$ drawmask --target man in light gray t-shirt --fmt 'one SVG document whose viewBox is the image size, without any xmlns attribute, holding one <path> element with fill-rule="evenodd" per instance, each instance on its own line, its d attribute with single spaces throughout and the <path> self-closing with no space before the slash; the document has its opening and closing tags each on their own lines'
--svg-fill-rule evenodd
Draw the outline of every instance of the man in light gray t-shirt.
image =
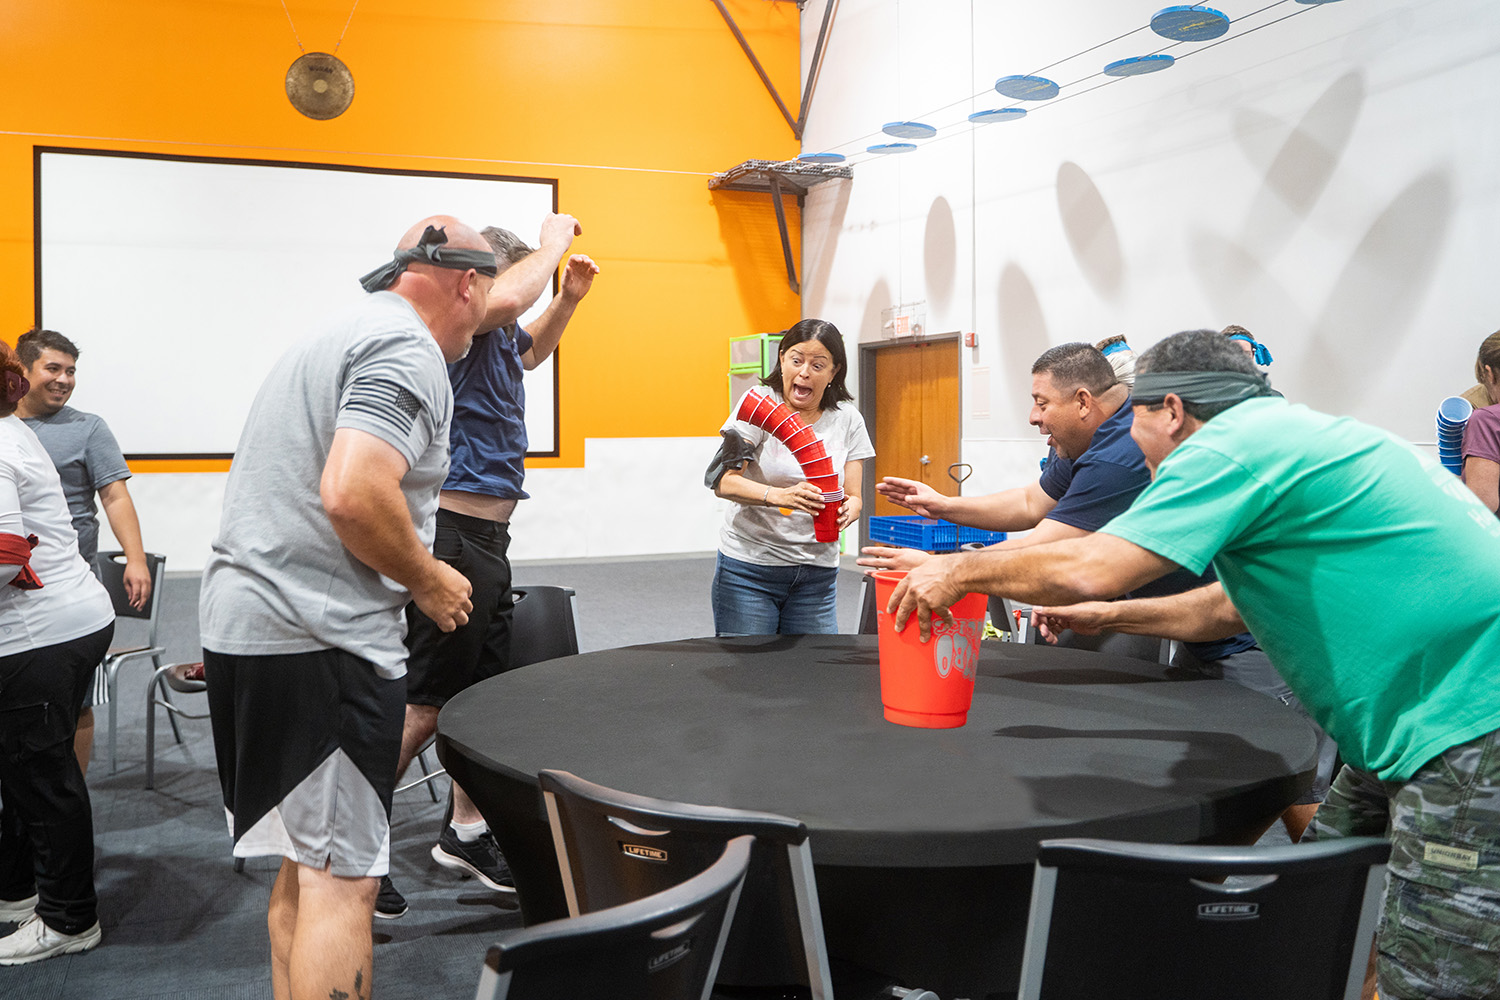
<svg viewBox="0 0 1500 1000">
<path fill-rule="evenodd" d="M 391 803 L 405 707 L 404 607 L 409 599 L 448 631 L 465 622 L 471 609 L 469 581 L 430 553 L 438 492 L 447 472 L 452 396 L 444 363 L 463 356 L 482 318 L 497 269 L 493 254 L 478 233 L 454 219 L 439 217 L 421 222 L 405 235 L 391 262 L 361 281 L 372 294 L 320 336 L 299 343 L 273 367 L 251 408 L 227 482 L 220 529 L 203 576 L 200 622 L 217 761 L 236 856 L 282 855 L 283 862 L 268 904 L 273 992 L 286 997 L 294 980 L 308 996 L 371 996 L 372 946 L 370 926 L 380 879 L 388 871 Z M 315 933 L 319 948 L 291 947 Z"/>
</svg>

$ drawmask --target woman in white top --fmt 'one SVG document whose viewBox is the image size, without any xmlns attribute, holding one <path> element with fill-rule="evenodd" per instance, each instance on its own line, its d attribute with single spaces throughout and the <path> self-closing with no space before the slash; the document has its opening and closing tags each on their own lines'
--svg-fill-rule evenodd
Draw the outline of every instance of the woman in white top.
<svg viewBox="0 0 1500 1000">
<path fill-rule="evenodd" d="M 718 496 L 734 501 L 725 517 L 712 591 L 716 635 L 837 633 L 835 590 L 839 551 L 838 541 L 820 542 L 814 536 L 813 515 L 824 507 L 823 493 L 807 481 L 798 460 L 774 434 L 731 415 L 720 432 L 725 442 L 709 471 L 708 483 Z M 776 368 L 763 381 L 822 441 L 845 494 L 837 517 L 840 531 L 859 517 L 862 461 L 875 455 L 869 436 L 844 382 L 847 366 L 843 339 L 834 324 L 809 318 L 788 329 L 780 341 Z"/>
<path fill-rule="evenodd" d="M 13 414 L 18 400 L 28 391 L 23 368 L 0 342 L 0 518 L 0 924 L 20 925 L 0 939 L 0 965 L 15 965 L 93 948 L 101 938 L 93 879 L 93 827 L 88 793 L 71 741 L 85 689 L 109 645 L 115 624 L 111 601 L 80 555 L 57 471 L 33 432 Z"/>
</svg>

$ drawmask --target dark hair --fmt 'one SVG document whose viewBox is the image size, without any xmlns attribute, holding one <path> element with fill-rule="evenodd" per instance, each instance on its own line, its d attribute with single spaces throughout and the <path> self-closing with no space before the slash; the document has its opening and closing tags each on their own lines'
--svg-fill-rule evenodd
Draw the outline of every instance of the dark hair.
<svg viewBox="0 0 1500 1000">
<path fill-rule="evenodd" d="M 20 361 L 5 342 L 0 340 L 0 418 L 7 417 L 16 411 L 19 400 L 11 402 L 5 389 L 13 377 L 19 378 L 24 385 L 27 368 Z"/>
<path fill-rule="evenodd" d="M 1482 342 L 1478 351 L 1475 366 L 1475 373 L 1477 382 L 1484 383 L 1484 366 L 1492 367 L 1496 376 L 1500 378 L 1500 331 L 1486 337 Z"/>
<path fill-rule="evenodd" d="M 27 369 L 36 363 L 45 349 L 56 350 L 77 360 L 80 352 L 76 345 L 63 335 L 55 331 L 34 327 L 18 338 L 14 352 L 19 362 Z"/>
<path fill-rule="evenodd" d="M 501 265 L 501 269 L 516 264 L 535 251 L 513 233 L 507 230 L 491 226 L 482 230 L 480 234 L 489 244 Z"/>
<path fill-rule="evenodd" d="M 1059 345 L 1049 349 L 1036 359 L 1031 370 L 1032 374 L 1047 374 L 1058 388 L 1070 391 L 1082 387 L 1097 397 L 1118 383 L 1114 368 L 1099 349 L 1082 341 Z"/>
<path fill-rule="evenodd" d="M 1148 350 L 1137 359 L 1137 373 L 1162 372 L 1233 372 L 1251 375 L 1259 374 L 1250 356 L 1234 341 L 1229 340 L 1223 332 L 1204 329 L 1177 333 L 1163 340 Z M 1205 422 L 1236 403 L 1208 404 L 1193 403 L 1183 400 L 1184 413 Z"/>
<path fill-rule="evenodd" d="M 762 384 L 773 389 L 779 394 L 783 391 L 783 378 L 781 366 L 781 356 L 790 348 L 806 341 L 816 340 L 828 350 L 836 366 L 835 372 L 820 401 L 819 408 L 823 410 L 834 410 L 840 402 L 853 400 L 853 396 L 846 387 L 847 359 L 842 337 L 836 326 L 830 322 L 817 319 L 804 319 L 786 330 L 780 338 L 775 366 L 771 372 L 762 378 Z"/>
</svg>

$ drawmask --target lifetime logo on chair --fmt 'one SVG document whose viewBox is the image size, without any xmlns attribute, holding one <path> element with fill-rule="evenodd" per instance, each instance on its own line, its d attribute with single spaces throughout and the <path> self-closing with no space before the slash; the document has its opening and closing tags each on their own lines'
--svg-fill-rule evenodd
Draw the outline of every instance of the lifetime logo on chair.
<svg viewBox="0 0 1500 1000">
<path fill-rule="evenodd" d="M 1259 903 L 1232 903 L 1218 902 L 1216 903 L 1202 903 L 1197 906 L 1197 915 L 1199 919 L 1224 921 L 1229 920 L 1248 920 L 1259 919 Z"/>
<path fill-rule="evenodd" d="M 658 848 L 621 842 L 620 847 L 621 851 L 628 856 L 643 860 L 661 863 L 666 863 L 669 859 L 668 852 Z"/>
</svg>

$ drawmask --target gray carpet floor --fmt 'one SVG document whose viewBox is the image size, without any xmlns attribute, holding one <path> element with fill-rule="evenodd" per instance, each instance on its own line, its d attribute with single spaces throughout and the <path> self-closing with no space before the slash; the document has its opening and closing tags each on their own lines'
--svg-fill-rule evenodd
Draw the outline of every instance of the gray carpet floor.
<svg viewBox="0 0 1500 1000">
<path fill-rule="evenodd" d="M 183 721 L 180 746 L 159 717 L 155 791 L 145 791 L 145 690 L 150 668 L 139 661 L 124 668 L 120 680 L 117 774 L 109 774 L 106 715 L 101 709 L 89 782 L 95 825 L 97 887 L 104 940 L 93 952 L 0 970 L 0 996 L 10 1000 L 234 1000 L 270 997 L 266 904 L 280 859 L 250 859 L 243 874 L 233 871 L 208 721 Z M 431 1000 L 472 997 L 485 950 L 496 932 L 521 923 L 511 901 L 435 865 L 428 852 L 437 835 L 444 808 L 419 787 L 397 795 L 392 814 L 392 876 L 411 904 L 404 918 L 375 922 L 375 994 L 383 1000 Z M 713 634 L 708 592 L 713 570 L 713 556 L 651 560 L 519 564 L 516 583 L 566 585 L 576 589 L 582 651 Z M 197 616 L 198 576 L 168 573 L 158 633 L 170 663 L 199 659 Z M 852 571 L 839 575 L 840 618 L 844 631 L 855 631 L 859 577 Z M 189 710 L 201 710 L 202 695 L 179 700 Z M 137 623 L 121 622 L 120 638 L 136 634 Z"/>
</svg>

